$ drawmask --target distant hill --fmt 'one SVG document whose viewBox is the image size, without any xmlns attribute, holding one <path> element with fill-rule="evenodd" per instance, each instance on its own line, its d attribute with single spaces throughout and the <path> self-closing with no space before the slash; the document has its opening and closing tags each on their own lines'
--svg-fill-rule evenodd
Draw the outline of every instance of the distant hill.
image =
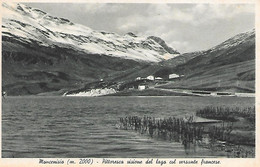
<svg viewBox="0 0 260 167">
<path fill-rule="evenodd" d="M 180 74 L 185 75 L 185 77 L 179 81 L 164 87 L 171 88 L 185 88 L 194 89 L 213 90 L 217 90 L 241 92 L 255 92 L 255 30 L 239 34 L 212 48 L 208 50 L 202 52 L 198 52 L 193 58 L 186 62 L 177 66 L 172 66 L 171 71 Z M 167 61 L 171 62 L 175 60 L 172 59 Z M 183 56 L 181 54 L 178 58 Z"/>
</svg>

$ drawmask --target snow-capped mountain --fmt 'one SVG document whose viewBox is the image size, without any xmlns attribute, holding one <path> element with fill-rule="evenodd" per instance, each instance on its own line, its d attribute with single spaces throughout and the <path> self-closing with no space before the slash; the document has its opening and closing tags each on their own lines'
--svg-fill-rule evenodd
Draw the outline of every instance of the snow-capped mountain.
<svg viewBox="0 0 260 167">
<path fill-rule="evenodd" d="M 246 42 L 252 41 L 253 40 L 254 42 L 255 34 L 255 29 L 251 29 L 253 30 L 249 31 L 235 35 L 234 37 L 230 38 L 222 43 L 210 49 L 211 52 L 217 51 L 219 50 L 226 49 L 237 46 Z"/>
<path fill-rule="evenodd" d="M 3 3 L 2 20 L 2 36 L 13 38 L 23 43 L 36 43 L 41 46 L 49 47 L 53 47 L 57 46 L 82 51 L 89 54 L 97 54 L 136 60 L 139 61 L 154 62 L 158 62 L 162 60 L 169 59 L 178 56 L 179 52 L 169 47 L 162 39 L 153 36 L 149 37 L 136 36 L 134 33 L 128 33 L 122 36 L 114 33 L 94 31 L 88 27 L 78 24 L 73 23 L 67 19 L 54 17 L 40 10 L 22 4 L 8 3 Z"/>
</svg>

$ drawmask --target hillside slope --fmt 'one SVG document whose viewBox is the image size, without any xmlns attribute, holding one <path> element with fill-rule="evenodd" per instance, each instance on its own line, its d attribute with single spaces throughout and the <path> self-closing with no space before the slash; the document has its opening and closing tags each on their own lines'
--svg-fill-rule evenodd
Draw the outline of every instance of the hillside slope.
<svg viewBox="0 0 260 167">
<path fill-rule="evenodd" d="M 104 55 L 89 54 L 87 55 L 83 52 L 76 51 L 71 49 L 66 49 L 57 47 L 55 48 L 48 48 L 19 44 L 14 41 L 10 42 L 6 38 L 2 48 L 4 48 L 2 62 L 2 76 L 3 90 L 7 92 L 10 95 L 25 95 L 36 94 L 44 92 L 61 91 L 59 95 L 70 89 L 80 87 L 90 82 L 97 81 L 101 79 L 107 80 L 111 80 L 124 71 L 132 70 L 133 67 L 137 69 L 143 67 L 146 63 L 140 63 L 136 61 L 111 57 Z"/>
<path fill-rule="evenodd" d="M 191 89 L 214 90 L 232 91 L 239 92 L 255 92 L 255 30 L 239 34 L 216 46 L 206 51 L 201 52 L 195 57 L 185 63 L 171 69 L 176 73 L 181 74 L 186 76 L 180 80 L 170 84 L 164 87 L 171 88 L 186 88 Z"/>
</svg>

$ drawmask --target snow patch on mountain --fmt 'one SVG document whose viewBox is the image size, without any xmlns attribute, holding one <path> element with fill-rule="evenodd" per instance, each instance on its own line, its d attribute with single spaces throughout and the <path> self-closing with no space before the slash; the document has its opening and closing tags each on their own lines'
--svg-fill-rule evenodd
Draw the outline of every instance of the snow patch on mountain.
<svg viewBox="0 0 260 167">
<path fill-rule="evenodd" d="M 230 38 L 222 43 L 210 49 L 211 51 L 211 52 L 224 49 L 231 48 L 229 47 L 234 47 L 238 45 L 247 41 L 251 38 L 251 39 L 255 39 L 251 37 L 254 37 L 255 35 L 255 29 L 251 29 L 253 30 L 247 32 L 241 33 L 231 38 Z"/>
<path fill-rule="evenodd" d="M 179 52 L 167 45 L 163 40 L 158 37 L 151 36 L 149 37 L 138 36 L 132 33 L 128 33 L 122 36 L 114 33 L 94 31 L 88 27 L 78 24 L 73 23 L 66 19 L 62 18 L 54 17 L 40 10 L 22 4 L 10 3 L 3 3 L 2 35 L 21 41 L 19 42 L 27 43 L 33 41 L 40 45 L 53 47 L 56 45 L 62 47 L 67 47 L 83 51 L 87 53 L 101 54 L 110 56 L 152 62 L 157 62 L 175 57 L 179 55 Z"/>
</svg>

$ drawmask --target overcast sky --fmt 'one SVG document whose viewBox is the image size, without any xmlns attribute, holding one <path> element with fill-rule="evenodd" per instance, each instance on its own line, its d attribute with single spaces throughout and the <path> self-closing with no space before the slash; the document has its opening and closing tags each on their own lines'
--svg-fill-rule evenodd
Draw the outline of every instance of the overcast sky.
<svg viewBox="0 0 260 167">
<path fill-rule="evenodd" d="M 254 5 L 250 4 L 221 4 L 223 5 L 215 4 L 132 4 L 86 3 L 65 3 L 61 4 L 53 3 L 27 3 L 27 5 L 41 9 L 55 16 L 66 18 L 75 23 L 79 23 L 87 26 L 95 30 L 101 30 L 123 34 L 128 32 L 132 32 L 138 35 L 143 35 L 148 36 L 152 35 L 160 37 L 170 46 L 176 49 L 182 53 L 187 52 L 203 50 L 208 49 L 239 33 L 251 30 L 254 28 Z"/>
</svg>

